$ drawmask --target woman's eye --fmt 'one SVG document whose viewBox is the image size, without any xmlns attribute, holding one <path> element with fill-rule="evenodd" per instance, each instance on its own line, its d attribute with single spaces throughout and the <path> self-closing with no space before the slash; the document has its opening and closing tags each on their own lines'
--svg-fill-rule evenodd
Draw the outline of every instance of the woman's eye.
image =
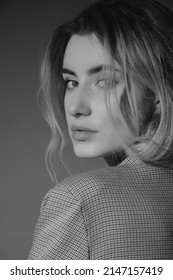
<svg viewBox="0 0 173 280">
<path fill-rule="evenodd" d="M 100 79 L 97 81 L 97 85 L 101 87 L 105 87 L 106 83 L 105 79 Z"/>
<path fill-rule="evenodd" d="M 105 88 L 112 88 L 116 86 L 117 82 L 116 80 L 104 79 L 100 79 L 97 81 L 97 85 L 100 87 Z"/>
<path fill-rule="evenodd" d="M 67 79 L 66 81 L 65 79 L 65 85 L 67 89 L 72 89 L 78 87 L 78 82 L 75 80 L 71 80 Z"/>
</svg>

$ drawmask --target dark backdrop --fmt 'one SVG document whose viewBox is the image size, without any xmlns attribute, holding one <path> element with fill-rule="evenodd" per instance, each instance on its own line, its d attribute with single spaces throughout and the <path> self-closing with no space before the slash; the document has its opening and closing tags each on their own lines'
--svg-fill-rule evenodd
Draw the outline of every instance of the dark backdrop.
<svg viewBox="0 0 173 280">
<path fill-rule="evenodd" d="M 36 97 L 39 86 L 39 67 L 43 51 L 48 41 L 50 34 L 54 29 L 57 24 L 69 19 L 78 13 L 83 8 L 96 0 L 8 0 L 2 1 L 0 1 L 0 96 L 1 100 L 0 119 L 1 136 L 0 155 L 0 259 L 26 259 L 31 245 L 34 227 L 39 214 L 40 205 L 44 196 L 53 185 L 45 166 L 44 157 L 45 150 L 50 138 L 50 131 L 48 126 L 39 112 Z M 82 160 L 75 158 L 70 147 L 65 152 L 65 156 L 73 174 L 95 168 L 106 166 L 103 160 Z M 59 174 L 59 181 L 68 175 L 59 162 L 58 166 Z M 172 0 L 168 1 L 162 1 L 172 7 L 173 5 Z"/>
</svg>

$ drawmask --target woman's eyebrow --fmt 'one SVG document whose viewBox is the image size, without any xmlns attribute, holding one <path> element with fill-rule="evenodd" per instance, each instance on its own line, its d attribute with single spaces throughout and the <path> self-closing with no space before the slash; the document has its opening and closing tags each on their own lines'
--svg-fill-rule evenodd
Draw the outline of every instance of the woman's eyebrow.
<svg viewBox="0 0 173 280">
<path fill-rule="evenodd" d="M 77 76 L 77 74 L 73 71 L 69 69 L 65 68 L 62 69 L 62 74 L 67 74 L 75 76 Z"/>
<path fill-rule="evenodd" d="M 119 71 L 120 73 L 120 70 L 116 68 L 111 67 L 113 66 L 108 65 L 100 64 L 102 65 L 97 65 L 90 68 L 86 71 L 87 75 L 89 75 L 90 76 L 105 70 L 114 71 Z M 67 68 L 63 68 L 62 70 L 62 74 L 69 74 L 75 76 L 77 76 L 77 74 L 73 71 Z"/>
</svg>

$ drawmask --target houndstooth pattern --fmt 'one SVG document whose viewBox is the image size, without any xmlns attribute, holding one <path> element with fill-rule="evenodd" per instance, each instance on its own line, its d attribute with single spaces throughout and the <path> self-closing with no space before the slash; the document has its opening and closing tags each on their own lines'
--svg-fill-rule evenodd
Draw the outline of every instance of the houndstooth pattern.
<svg viewBox="0 0 173 280">
<path fill-rule="evenodd" d="M 173 259 L 173 170 L 147 165 L 130 158 L 126 158 L 124 162 L 117 166 L 104 168 L 72 176 L 64 180 L 57 186 L 51 189 L 45 197 L 41 206 L 40 216 L 36 225 L 32 247 L 28 259 L 59 259 L 64 260 L 105 259 Z"/>
</svg>

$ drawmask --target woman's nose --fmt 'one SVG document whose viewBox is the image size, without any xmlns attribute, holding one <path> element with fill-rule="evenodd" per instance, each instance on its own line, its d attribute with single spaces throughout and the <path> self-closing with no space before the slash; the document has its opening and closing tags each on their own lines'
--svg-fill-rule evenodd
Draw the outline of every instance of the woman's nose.
<svg viewBox="0 0 173 280">
<path fill-rule="evenodd" d="M 78 117 L 82 115 L 87 116 L 91 114 L 91 110 L 90 101 L 89 97 L 85 91 L 81 89 L 81 90 L 78 88 L 72 97 L 71 101 L 69 105 L 68 110 L 69 114 L 74 117 Z"/>
</svg>

